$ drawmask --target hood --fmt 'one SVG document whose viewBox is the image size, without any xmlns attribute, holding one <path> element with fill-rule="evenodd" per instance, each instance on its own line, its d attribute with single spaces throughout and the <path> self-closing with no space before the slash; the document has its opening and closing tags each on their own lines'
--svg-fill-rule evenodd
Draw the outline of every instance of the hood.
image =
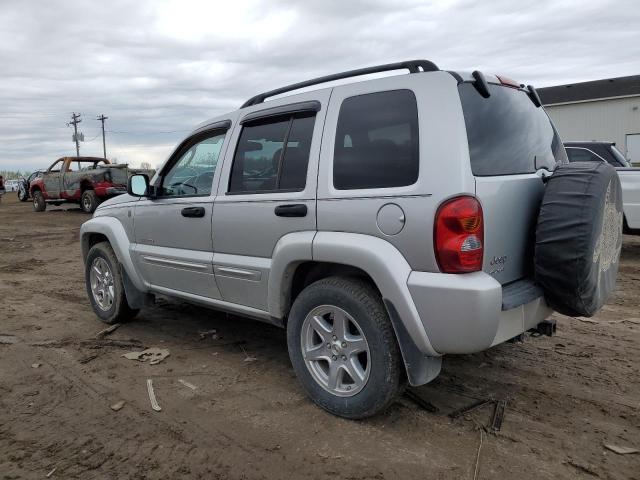
<svg viewBox="0 0 640 480">
<path fill-rule="evenodd" d="M 100 210 L 104 208 L 107 208 L 124 204 L 138 201 L 139 197 L 134 196 L 127 194 L 122 194 L 108 199 L 103 202 L 97 207 L 96 211 Z"/>
</svg>

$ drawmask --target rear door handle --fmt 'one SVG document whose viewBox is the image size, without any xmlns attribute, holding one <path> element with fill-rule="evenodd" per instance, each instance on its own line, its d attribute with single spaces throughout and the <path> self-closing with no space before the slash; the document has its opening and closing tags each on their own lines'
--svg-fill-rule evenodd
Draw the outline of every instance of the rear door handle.
<svg viewBox="0 0 640 480">
<path fill-rule="evenodd" d="M 307 214 L 307 206 L 304 204 L 290 204 L 288 205 L 279 205 L 275 207 L 275 215 L 283 217 L 305 217 Z"/>
<path fill-rule="evenodd" d="M 197 218 L 204 217 L 205 215 L 205 211 L 204 207 L 186 207 L 181 210 L 182 217 Z"/>
</svg>

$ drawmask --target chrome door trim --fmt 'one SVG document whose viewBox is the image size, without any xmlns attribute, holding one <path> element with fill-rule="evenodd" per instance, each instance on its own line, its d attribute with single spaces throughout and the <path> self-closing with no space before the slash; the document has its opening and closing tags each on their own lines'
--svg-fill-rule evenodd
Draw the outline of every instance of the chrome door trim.
<svg viewBox="0 0 640 480">
<path fill-rule="evenodd" d="M 214 274 L 217 276 L 221 276 L 242 279 L 242 280 L 257 281 L 261 281 L 262 274 L 260 271 L 252 270 L 248 270 L 226 266 L 222 266 L 214 265 Z"/>
<path fill-rule="evenodd" d="M 192 270 L 204 271 L 208 270 L 209 266 L 204 264 L 200 264 L 194 263 L 175 260 L 144 255 L 142 257 L 144 261 L 155 264 L 164 265 L 181 268 Z"/>
</svg>

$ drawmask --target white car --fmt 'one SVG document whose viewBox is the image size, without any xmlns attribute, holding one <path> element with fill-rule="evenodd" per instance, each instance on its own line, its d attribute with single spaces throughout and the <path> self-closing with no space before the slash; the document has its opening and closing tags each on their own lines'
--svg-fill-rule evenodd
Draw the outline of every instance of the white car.
<svg viewBox="0 0 640 480">
<path fill-rule="evenodd" d="M 5 181 L 4 186 L 5 184 L 5 189 L 7 192 L 11 192 L 18 191 L 20 182 L 20 180 L 14 179 L 10 180 Z"/>
</svg>

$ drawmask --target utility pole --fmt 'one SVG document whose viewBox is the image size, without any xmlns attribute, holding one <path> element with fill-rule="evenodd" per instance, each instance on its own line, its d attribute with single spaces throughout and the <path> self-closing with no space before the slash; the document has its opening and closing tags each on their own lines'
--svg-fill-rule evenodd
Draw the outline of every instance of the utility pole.
<svg viewBox="0 0 640 480">
<path fill-rule="evenodd" d="M 74 111 L 72 114 L 72 121 L 67 124 L 69 125 L 73 124 L 74 128 L 74 138 L 73 136 L 76 146 L 76 151 L 78 158 L 79 156 L 79 139 L 77 129 L 77 123 L 81 123 L 80 114 L 76 114 Z"/>
<path fill-rule="evenodd" d="M 108 119 L 109 118 L 103 115 L 105 114 L 101 114 L 101 115 L 97 117 L 97 120 L 101 121 L 102 125 L 102 129 L 103 147 L 103 155 L 106 160 L 106 154 L 106 147 L 105 136 L 104 123 L 106 119 Z"/>
</svg>

